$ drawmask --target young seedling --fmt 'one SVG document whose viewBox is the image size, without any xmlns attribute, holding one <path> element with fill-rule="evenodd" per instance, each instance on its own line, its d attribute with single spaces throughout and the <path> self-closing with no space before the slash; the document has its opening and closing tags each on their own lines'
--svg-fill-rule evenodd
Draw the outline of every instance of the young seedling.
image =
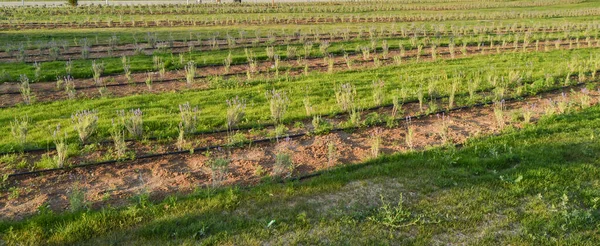
<svg viewBox="0 0 600 246">
<path fill-rule="evenodd" d="M 29 125 L 31 121 L 30 120 L 28 116 L 25 116 L 19 119 L 15 117 L 14 121 L 12 121 L 10 125 L 11 127 L 11 133 L 14 139 L 18 141 L 22 148 L 23 147 L 24 147 L 27 141 L 27 137 L 29 130 Z"/>
<path fill-rule="evenodd" d="M 311 116 L 312 115 L 314 111 L 313 112 L 313 107 L 311 103 L 309 98 L 307 96 L 303 99 L 303 103 L 305 110 L 307 116 Z"/>
<path fill-rule="evenodd" d="M 330 46 L 330 43 L 327 41 L 322 41 L 319 46 L 319 49 L 322 55 L 324 56 L 328 56 L 329 54 L 327 50 Z"/>
<path fill-rule="evenodd" d="M 180 151 L 181 151 L 187 148 L 188 145 L 186 140 L 185 139 L 186 130 L 185 132 L 184 122 L 180 122 L 178 126 L 178 136 L 176 144 L 177 149 Z"/>
<path fill-rule="evenodd" d="M 408 148 L 412 151 L 414 147 L 414 127 L 412 124 L 412 120 L 410 116 L 406 117 L 406 125 L 407 131 L 405 141 Z"/>
<path fill-rule="evenodd" d="M 71 60 L 69 60 L 65 62 L 65 71 L 67 76 L 70 76 L 72 72 L 73 66 L 73 64 Z"/>
<path fill-rule="evenodd" d="M 94 61 L 93 59 L 92 64 L 93 78 L 96 85 L 101 86 L 102 84 L 101 76 L 104 71 L 104 64 L 102 63 L 97 63 L 95 59 Z"/>
<path fill-rule="evenodd" d="M 374 103 L 377 106 L 381 106 L 383 103 L 385 99 L 384 90 L 385 85 L 384 81 L 380 79 L 381 80 L 375 81 L 373 81 L 372 86 L 372 91 Z"/>
<path fill-rule="evenodd" d="M 224 61 L 225 73 L 226 74 L 228 74 L 230 72 L 230 68 L 232 61 L 232 56 L 230 51 L 228 55 L 225 59 Z"/>
<path fill-rule="evenodd" d="M 32 95 L 31 91 L 29 78 L 25 75 L 24 74 L 20 75 L 20 93 L 22 97 L 24 103 L 27 105 L 31 104 L 32 100 Z"/>
<path fill-rule="evenodd" d="M 152 90 L 153 77 L 153 73 L 151 72 L 147 72 L 146 75 L 145 83 L 148 89 L 148 90 Z"/>
<path fill-rule="evenodd" d="M 69 99 L 74 99 L 76 95 L 74 80 L 70 75 L 68 75 L 64 77 L 63 78 L 65 86 L 65 91 Z"/>
<path fill-rule="evenodd" d="M 450 116 L 448 116 L 442 113 L 441 117 L 438 113 L 437 117 L 440 121 L 439 130 L 439 135 L 441 139 L 443 144 L 447 144 L 450 139 L 449 136 L 449 130 Z"/>
<path fill-rule="evenodd" d="M 276 124 L 282 124 L 284 117 L 289 105 L 289 99 L 286 93 L 282 91 L 278 91 L 274 89 L 265 93 L 266 97 L 269 102 L 270 106 L 271 117 Z"/>
<path fill-rule="evenodd" d="M 245 100 L 241 99 L 240 100 L 237 96 L 234 98 L 232 98 L 226 101 L 228 107 L 226 116 L 227 120 L 227 129 L 231 132 L 243 118 L 245 115 L 246 104 Z"/>
<path fill-rule="evenodd" d="M 66 163 L 67 157 L 67 152 L 68 146 L 66 142 L 67 136 L 67 135 L 66 131 L 62 131 L 61 128 L 60 124 L 58 124 L 52 135 L 54 144 L 55 144 L 56 150 L 56 155 L 54 159 L 57 167 L 62 168 Z"/>
<path fill-rule="evenodd" d="M 448 104 L 448 110 L 453 109 L 454 105 L 455 98 L 456 92 L 458 88 L 458 79 L 454 79 L 450 91 L 449 99 Z"/>
<path fill-rule="evenodd" d="M 295 166 L 292 159 L 292 154 L 290 149 L 280 148 L 277 152 L 275 158 L 275 162 L 273 168 L 273 175 L 286 178 L 290 177 L 293 173 Z M 285 146 L 290 144 L 290 139 L 286 138 L 282 144 Z"/>
<path fill-rule="evenodd" d="M 504 100 L 493 103 L 495 104 L 494 105 L 494 116 L 495 116 L 498 129 L 502 130 L 505 126 L 504 113 Z"/>
<path fill-rule="evenodd" d="M 130 68 L 131 67 L 129 61 L 129 59 L 125 56 L 122 57 L 122 62 L 123 68 L 125 75 L 125 77 L 128 83 L 130 83 L 132 82 L 132 78 Z"/>
<path fill-rule="evenodd" d="M 534 104 L 530 104 L 528 103 L 527 105 L 523 106 L 522 110 L 523 118 L 523 122 L 524 124 L 528 124 L 532 121 L 531 120 L 535 107 L 535 105 Z"/>
<path fill-rule="evenodd" d="M 75 131 L 77 132 L 82 144 L 86 144 L 86 140 L 96 131 L 97 127 L 98 119 L 98 115 L 96 110 L 84 110 L 82 111 L 78 111 L 71 116 L 72 121 Z"/>
<path fill-rule="evenodd" d="M 382 130 L 378 128 L 374 130 L 374 131 L 371 135 L 370 139 L 371 147 L 371 154 L 373 158 L 375 158 L 379 157 L 382 139 L 381 138 Z"/>
<path fill-rule="evenodd" d="M 129 132 L 130 136 L 137 139 L 141 139 L 143 135 L 143 114 L 142 110 L 138 108 L 139 109 L 132 109 L 127 112 L 124 110 L 116 111 L 119 118 L 121 125 Z"/>
<path fill-rule="evenodd" d="M 196 66 L 194 61 L 189 61 L 185 67 L 183 68 L 185 69 L 186 81 L 188 85 L 192 85 L 195 81 L 196 70 Z"/>
<path fill-rule="evenodd" d="M 286 51 L 286 58 L 289 60 L 294 59 L 296 57 L 297 51 L 297 47 L 293 46 L 289 46 L 288 44 Z"/>
<path fill-rule="evenodd" d="M 225 181 L 226 179 L 229 171 L 230 160 L 223 158 L 216 158 L 210 161 L 211 176 L 212 184 L 213 188 L 221 186 L 224 180 Z"/>
<path fill-rule="evenodd" d="M 341 110 L 345 112 L 348 112 L 354 109 L 355 109 L 355 97 L 357 93 L 355 88 L 352 84 L 348 83 L 345 83 L 336 88 L 335 93 L 336 101 Z"/>
<path fill-rule="evenodd" d="M 125 157 L 127 149 L 127 146 L 125 140 L 125 133 L 123 128 L 121 124 L 115 123 L 114 118 L 112 121 L 112 126 L 110 132 L 111 138 L 113 141 L 114 150 L 114 154 L 117 159 L 121 159 Z"/>
<path fill-rule="evenodd" d="M 180 129 L 180 134 L 182 129 L 184 133 L 193 133 L 196 131 L 197 127 L 199 111 L 197 106 L 192 108 L 189 102 L 187 102 L 184 104 L 179 105 L 180 114 L 181 120 Z"/>
<path fill-rule="evenodd" d="M 273 46 L 268 46 L 270 47 L 266 47 L 266 54 L 269 60 L 273 60 L 275 55 L 275 51 Z"/>
</svg>

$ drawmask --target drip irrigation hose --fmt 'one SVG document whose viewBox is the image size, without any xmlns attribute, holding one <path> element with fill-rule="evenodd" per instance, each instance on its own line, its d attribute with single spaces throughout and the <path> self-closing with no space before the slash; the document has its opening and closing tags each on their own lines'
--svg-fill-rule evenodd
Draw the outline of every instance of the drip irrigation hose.
<svg viewBox="0 0 600 246">
<path fill-rule="evenodd" d="M 55 146 L 51 147 L 41 148 L 36 148 L 28 149 L 20 151 L 9 151 L 0 153 L 0 155 L 12 154 L 19 153 L 32 153 L 51 150 L 55 150 Z M 225 129 L 216 129 L 218 130 L 206 131 L 201 131 L 190 134 L 190 135 L 195 136 L 206 134 L 216 134 L 225 133 L 229 130 Z M 573 87 L 577 87 L 590 82 L 582 82 L 572 85 L 564 86 L 542 91 L 539 93 L 549 93 L 554 91 Z M 386 104 L 384 105 L 376 106 L 363 109 L 365 111 L 372 111 L 384 108 L 388 108 L 393 106 L 393 104 Z M 230 130 L 236 131 L 240 131 L 253 129 L 253 127 L 249 126 L 247 127 L 240 127 Z M 494 88 L 486 90 L 482 90 L 475 92 L 479 94 L 492 92 Z M 419 103 L 418 99 L 414 99 L 402 103 L 406 104 Z M 102 140 L 97 143 L 102 144 L 112 143 L 114 141 L 108 140 Z M 143 139 L 151 140 L 155 140 L 162 139 L 162 137 L 147 137 Z M 260 127 L 270 127 L 274 126 L 273 122 L 268 124 L 261 124 Z M 436 97 L 432 97 L 431 99 L 436 100 L 447 98 L 447 96 L 440 96 Z M 468 92 L 455 95 L 459 97 L 468 95 Z M 125 142 L 131 142 L 136 141 L 136 139 L 126 139 Z M 571 79 L 578 78 L 578 75 L 571 75 Z M 338 115 L 344 115 L 348 114 L 347 112 L 343 112 Z M 525 94 L 518 97 L 526 96 L 529 94 Z"/>
<path fill-rule="evenodd" d="M 151 158 L 188 153 L 192 151 L 195 153 L 206 151 L 212 149 L 223 148 L 227 147 L 232 148 L 243 148 L 243 146 L 218 145 L 195 148 L 191 150 L 185 150 L 143 155 L 130 160 L 110 160 L 98 162 L 87 163 L 65 167 L 55 168 L 16 173 L 8 175 L 9 178 L 38 175 L 48 173 L 88 167 L 114 164 L 123 161 L 132 161 Z M 413 119 L 419 119 L 424 117 L 442 113 L 446 113 L 493 104 L 495 101 L 487 101 L 479 103 L 457 107 L 450 109 L 444 109 L 433 112 L 420 114 L 412 116 L 405 116 Z M 253 140 L 243 143 L 245 145 L 249 145 L 270 142 L 281 138 L 264 138 Z M 334 128 L 329 131 L 331 132 L 336 132 L 353 130 L 357 130 L 363 128 L 362 126 L 352 126 L 354 127 L 338 128 Z M 548 93 L 568 88 L 580 86 L 588 83 L 579 83 L 574 85 L 561 87 L 546 91 L 543 93 Z M 310 132 L 305 132 L 286 136 L 285 138 L 295 139 L 314 133 Z M 506 102 L 516 101 L 524 96 L 530 96 L 526 93 L 525 95 L 517 96 L 503 100 Z M 378 123 L 371 126 L 381 126 L 386 123 Z M 399 122 L 404 121 L 404 119 L 395 119 L 394 121 Z"/>
</svg>

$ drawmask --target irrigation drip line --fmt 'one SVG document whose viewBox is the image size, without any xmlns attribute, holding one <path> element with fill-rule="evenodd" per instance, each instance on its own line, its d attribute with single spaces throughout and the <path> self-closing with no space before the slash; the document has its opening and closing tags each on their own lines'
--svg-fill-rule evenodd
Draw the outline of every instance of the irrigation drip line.
<svg viewBox="0 0 600 246">
<path fill-rule="evenodd" d="M 228 130 L 226 129 L 218 129 L 210 131 L 199 131 L 189 135 L 196 136 L 207 134 L 216 134 L 225 133 L 229 131 L 239 131 L 250 130 L 254 127 L 249 126 L 247 127 L 240 127 L 233 129 Z M 0 154 L 1 155 L 20 153 L 31 153 L 43 151 L 56 150 L 55 146 L 50 147 L 42 148 L 36 148 L 19 151 L 4 152 Z M 540 93 L 549 93 L 554 91 L 569 88 L 576 87 L 587 83 L 585 82 L 581 82 L 573 85 L 559 87 L 543 91 Z M 362 109 L 365 111 L 372 111 L 380 109 L 385 108 L 393 107 L 393 104 L 386 104 L 384 105 L 376 106 Z M 419 103 L 418 99 L 414 99 L 403 102 L 403 104 L 408 104 Z M 151 136 L 143 139 L 151 140 L 155 140 L 164 139 L 161 137 Z M 486 90 L 482 90 L 476 91 L 477 94 L 488 93 L 494 90 L 492 89 Z M 447 96 L 439 96 L 435 97 L 431 97 L 428 99 L 437 100 L 447 98 Z M 110 140 L 106 139 L 98 142 L 100 144 L 107 144 L 114 142 Z M 260 127 L 271 127 L 276 125 L 272 123 L 266 124 L 261 124 Z M 459 97 L 468 95 L 468 91 L 464 93 L 457 94 L 455 95 Z M 138 139 L 126 139 L 125 142 L 132 142 Z M 571 79 L 574 78 L 578 78 L 578 75 L 571 75 Z M 348 114 L 348 112 L 342 112 L 338 115 L 344 115 Z M 529 96 L 526 92 L 525 94 L 517 97 Z M 475 104 L 473 105 L 467 105 L 466 107 L 477 105 Z"/>
<path fill-rule="evenodd" d="M 98 162 L 87 163 L 65 167 L 32 171 L 27 172 L 15 173 L 8 175 L 10 178 L 41 174 L 61 171 L 94 166 L 108 165 L 117 163 L 121 161 L 133 161 L 151 158 L 188 153 L 195 153 L 207 151 L 211 149 L 226 148 L 238 149 L 244 147 L 243 145 L 249 145 L 275 141 L 286 138 L 295 139 L 312 134 L 314 132 L 304 132 L 285 136 L 266 138 L 253 140 L 246 142 L 241 146 L 231 145 L 217 145 L 195 148 L 190 150 L 174 151 L 155 154 L 150 154 L 144 155 L 128 160 L 110 160 Z M 406 118 L 415 119 L 419 119 L 427 116 L 436 115 L 442 113 L 447 113 L 461 110 L 489 105 L 495 103 L 493 100 L 484 102 L 452 108 L 453 109 L 444 109 L 433 112 L 419 114 L 412 116 L 406 116 Z M 333 128 L 328 132 L 335 132 L 357 130 L 363 128 L 362 126 L 351 126 L 353 127 L 339 128 Z M 574 85 L 561 87 L 546 91 L 544 93 L 548 93 L 560 90 L 583 85 L 588 83 L 583 82 Z M 527 92 L 525 95 L 504 99 L 505 102 L 510 102 L 519 100 L 524 96 L 530 96 Z M 378 124 L 374 124 L 370 127 L 381 126 L 386 124 L 382 122 Z M 394 122 L 401 122 L 405 119 L 395 119 Z"/>
<path fill-rule="evenodd" d="M 363 41 L 373 38 L 361 35 L 359 32 L 350 32 L 349 40 L 344 40 L 347 38 L 327 34 L 322 36 L 311 34 L 309 36 L 302 38 L 295 36 L 291 38 L 279 37 L 272 43 L 266 43 L 271 41 L 268 38 L 261 37 L 260 46 L 261 47 L 277 44 L 285 46 L 286 42 L 295 42 L 292 44 L 298 44 L 303 39 L 310 38 L 304 41 L 316 41 L 316 38 L 332 41 L 336 40 L 349 41 Z M 236 39 L 236 46 L 230 47 L 227 39 L 218 39 L 216 44 L 206 43 L 197 44 L 201 51 L 222 50 L 234 48 L 242 48 L 255 47 L 253 42 L 257 39 L 242 39 L 241 42 Z M 380 34 L 374 38 L 393 38 L 400 37 L 400 39 L 409 39 L 417 33 L 423 34 L 419 32 L 413 32 L 409 34 L 396 33 Z M 494 34 L 494 35 L 515 34 L 525 33 L 522 31 L 509 32 L 504 29 L 502 32 L 492 31 L 477 33 L 477 35 Z M 111 51 L 115 52 L 139 51 L 139 47 L 133 48 L 119 48 Z M 64 59 L 52 59 L 29 61 L 25 63 L 57 61 L 67 61 L 72 59 Z M 565 32 L 565 31 L 549 29 L 543 30 L 539 28 L 534 32 L 553 33 Z M 190 43 L 186 45 L 175 45 L 164 48 L 173 49 L 190 48 Z M 59 55 L 76 55 L 81 54 L 81 51 L 63 51 Z M 162 48 L 154 47 L 142 47 L 143 51 L 160 51 Z M 98 54 L 107 53 L 109 50 L 90 50 L 89 54 Z M 110 44 L 99 44 L 88 46 L 91 48 L 95 47 L 106 48 L 110 48 Z M 27 57 L 49 56 L 50 52 L 41 54 L 26 54 Z M 15 57 L 15 55 L 0 56 L 0 59 L 9 59 Z M 439 32 L 428 31 L 424 36 L 436 35 Z M 455 34 L 444 34 L 436 37 L 455 37 Z M 171 41 L 180 43 L 193 42 L 179 39 Z M 483 41 L 483 43 L 488 45 L 489 41 Z M 175 54 L 184 53 L 186 52 L 173 52 Z M 82 46 L 69 46 L 72 48 L 80 47 Z M 106 56 L 106 58 L 111 57 L 119 57 L 117 56 Z M 129 43 L 118 44 L 121 45 L 128 45 Z M 171 42 L 170 40 L 159 42 Z M 147 42 L 141 42 L 144 44 L 150 44 Z M 26 49 L 31 51 L 36 49 Z M 558 40 L 556 39 L 548 39 L 551 40 Z M 218 46 L 215 49 L 214 45 Z M 474 32 L 468 34 L 475 34 Z M 1 54 L 7 52 L 0 52 Z M 206 49 L 201 49 L 206 47 Z"/>
<path fill-rule="evenodd" d="M 145 81 L 134 81 L 136 82 L 122 83 L 108 84 L 100 86 L 98 85 L 92 85 L 73 88 L 76 90 L 90 89 L 106 87 L 116 87 L 132 85 L 142 85 L 146 83 Z M 242 72 L 226 73 L 219 75 L 216 74 L 212 75 L 200 75 L 194 76 L 194 79 L 203 79 L 212 78 L 216 76 L 226 78 L 234 77 L 248 74 L 244 71 Z M 331 57 L 340 57 L 344 54 L 353 55 L 360 55 L 362 52 L 352 51 L 338 51 L 328 53 L 336 55 Z M 181 77 L 179 78 L 165 78 L 152 82 L 155 83 L 165 83 L 182 81 L 186 78 Z M 216 64 L 208 64 L 206 65 L 197 66 L 198 69 L 207 68 L 225 67 L 224 65 Z M 0 95 L 19 95 L 22 93 L 18 91 L 10 91 L 6 92 L 0 92 Z M 310 61 L 314 61 L 322 59 L 327 57 L 316 56 L 314 57 L 304 58 Z M 308 67 L 313 68 L 321 68 L 329 66 L 327 65 L 322 65 L 316 64 Z M 247 61 L 233 64 L 230 65 L 239 66 L 248 65 Z M 297 68 L 291 67 L 288 71 L 299 71 L 304 68 Z M 503 50 L 514 50 L 514 47 L 499 47 Z M 431 57 L 431 54 L 422 54 L 418 56 L 424 58 Z M 35 92 L 61 92 L 56 90 L 51 91 L 49 90 L 33 91 Z M 282 59 L 279 61 L 292 62 L 296 60 L 287 58 L 286 59 Z M 108 74 L 104 78 L 111 76 L 121 76 L 124 74 Z M 388 57 L 389 58 L 381 58 L 380 61 L 388 61 L 393 59 Z M 560 46 L 569 46 L 568 42 L 560 43 Z M 6 106 L 0 106 L 0 108 L 9 108 L 15 105 L 8 105 Z M 438 52 L 439 55 L 449 54 L 451 52 Z M 416 55 L 402 57 L 406 59 L 416 57 Z M 268 59 L 260 60 L 262 62 L 268 62 L 273 60 L 266 58 Z M 131 73 L 134 75 L 138 75 L 145 74 L 142 72 Z M 353 62 L 368 63 L 372 61 L 360 61 L 355 61 Z M 346 62 L 340 62 L 338 63 L 334 63 L 334 65 L 342 65 Z M 168 71 L 180 72 L 181 68 Z M 432 46 L 422 47 L 422 49 L 432 48 Z M 408 49 L 404 51 L 414 51 L 417 49 Z M 53 82 L 40 82 L 43 83 L 55 83 Z M 473 52 L 470 54 L 477 54 L 477 52 Z M 476 46 L 466 46 L 471 48 Z M 267 69 L 263 72 L 269 72 Z M 590 47 L 582 47 L 586 49 Z M 448 47 L 446 46 L 438 46 L 441 47 Z"/>
</svg>

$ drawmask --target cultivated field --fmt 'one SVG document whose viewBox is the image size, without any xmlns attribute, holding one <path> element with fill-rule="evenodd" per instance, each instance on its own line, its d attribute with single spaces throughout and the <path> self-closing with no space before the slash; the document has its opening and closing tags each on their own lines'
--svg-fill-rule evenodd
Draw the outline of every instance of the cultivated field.
<svg viewBox="0 0 600 246">
<path fill-rule="evenodd" d="M 260 3 L 146 4 L 105 5 L 0 7 L 0 245 L 91 244 L 230 244 L 234 245 L 293 244 L 375 244 L 592 245 L 600 240 L 600 86 L 600 0 L 518 0 L 514 1 L 436 0 L 380 0 L 374 1 L 328 1 Z"/>
</svg>

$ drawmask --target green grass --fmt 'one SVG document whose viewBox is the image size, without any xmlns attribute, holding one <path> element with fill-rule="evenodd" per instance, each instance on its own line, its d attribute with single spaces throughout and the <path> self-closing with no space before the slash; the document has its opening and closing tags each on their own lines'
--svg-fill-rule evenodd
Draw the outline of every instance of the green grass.
<svg viewBox="0 0 600 246">
<path fill-rule="evenodd" d="M 509 131 L 500 136 L 470 140 L 463 148 L 435 148 L 425 151 L 387 156 L 362 164 L 342 167 L 303 182 L 266 183 L 250 188 L 235 188 L 209 191 L 203 189 L 190 195 L 170 197 L 156 204 L 144 200 L 126 207 L 58 214 L 45 212 L 22 221 L 0 223 L 0 230 L 6 243 L 46 244 L 57 245 L 77 243 L 90 244 L 223 244 L 246 245 L 265 244 L 409 244 L 428 245 L 442 243 L 493 245 L 592 245 L 600 239 L 600 183 L 598 179 L 600 172 L 600 146 L 597 140 L 600 130 L 600 107 L 596 106 L 579 112 L 542 119 L 539 123 L 518 131 Z M 398 205 L 401 196 L 403 203 Z"/>
<path fill-rule="evenodd" d="M 290 99 L 289 110 L 285 117 L 287 123 L 306 118 L 303 102 L 303 97 L 309 97 L 316 114 L 327 115 L 340 112 L 335 100 L 334 89 L 337 85 L 350 82 L 356 86 L 358 103 L 363 108 L 373 106 L 371 91 L 372 81 L 379 78 L 385 81 L 386 104 L 391 101 L 391 96 L 397 89 L 404 88 L 408 90 L 410 99 L 416 98 L 416 90 L 422 86 L 426 96 L 429 82 L 434 81 L 436 90 L 440 95 L 445 95 L 452 82 L 440 78 L 436 69 L 442 66 L 450 78 L 460 71 L 469 77 L 483 68 L 494 68 L 488 71 L 507 78 L 509 71 L 520 71 L 524 73 L 531 73 L 531 78 L 526 81 L 535 85 L 529 89 L 535 90 L 545 88 L 544 81 L 546 74 L 555 74 L 556 83 L 560 83 L 565 74 L 566 62 L 571 62 L 563 58 L 576 56 L 587 60 L 591 54 L 597 54 L 598 49 L 567 50 L 554 51 L 546 53 L 508 54 L 480 56 L 447 61 L 441 60 L 434 62 L 416 63 L 372 69 L 350 71 L 331 74 L 318 73 L 288 81 L 284 79 L 272 80 L 257 80 L 246 86 L 237 88 L 136 95 L 126 97 L 60 101 L 8 108 L 0 110 L 0 149 L 4 151 L 17 148 L 17 144 L 10 135 L 10 122 L 16 117 L 27 115 L 32 121 L 33 126 L 29 133 L 30 146 L 39 146 L 44 147 L 52 141 L 48 130 L 59 123 L 68 131 L 73 142 L 76 135 L 72 130 L 70 120 L 71 114 L 77 111 L 87 109 L 96 109 L 99 113 L 99 136 L 106 136 L 111 119 L 115 118 L 117 109 L 141 108 L 144 113 L 144 122 L 147 136 L 164 137 L 175 137 L 179 120 L 178 105 L 189 101 L 192 105 L 198 105 L 201 111 L 199 131 L 223 128 L 225 120 L 226 99 L 238 96 L 247 100 L 248 106 L 245 118 L 241 125 L 254 126 L 270 122 L 269 107 L 264 93 L 273 88 L 287 92 Z M 466 93 L 469 78 L 460 79 L 459 93 Z M 493 88 L 487 80 L 486 73 L 481 73 L 482 81 L 480 89 Z M 465 98 L 458 98 L 457 103 L 467 103 Z M 509 89 L 518 86 L 515 84 L 507 84 Z M 408 79 L 406 75 L 419 75 Z M 525 70 L 526 64 L 532 64 Z"/>
</svg>

